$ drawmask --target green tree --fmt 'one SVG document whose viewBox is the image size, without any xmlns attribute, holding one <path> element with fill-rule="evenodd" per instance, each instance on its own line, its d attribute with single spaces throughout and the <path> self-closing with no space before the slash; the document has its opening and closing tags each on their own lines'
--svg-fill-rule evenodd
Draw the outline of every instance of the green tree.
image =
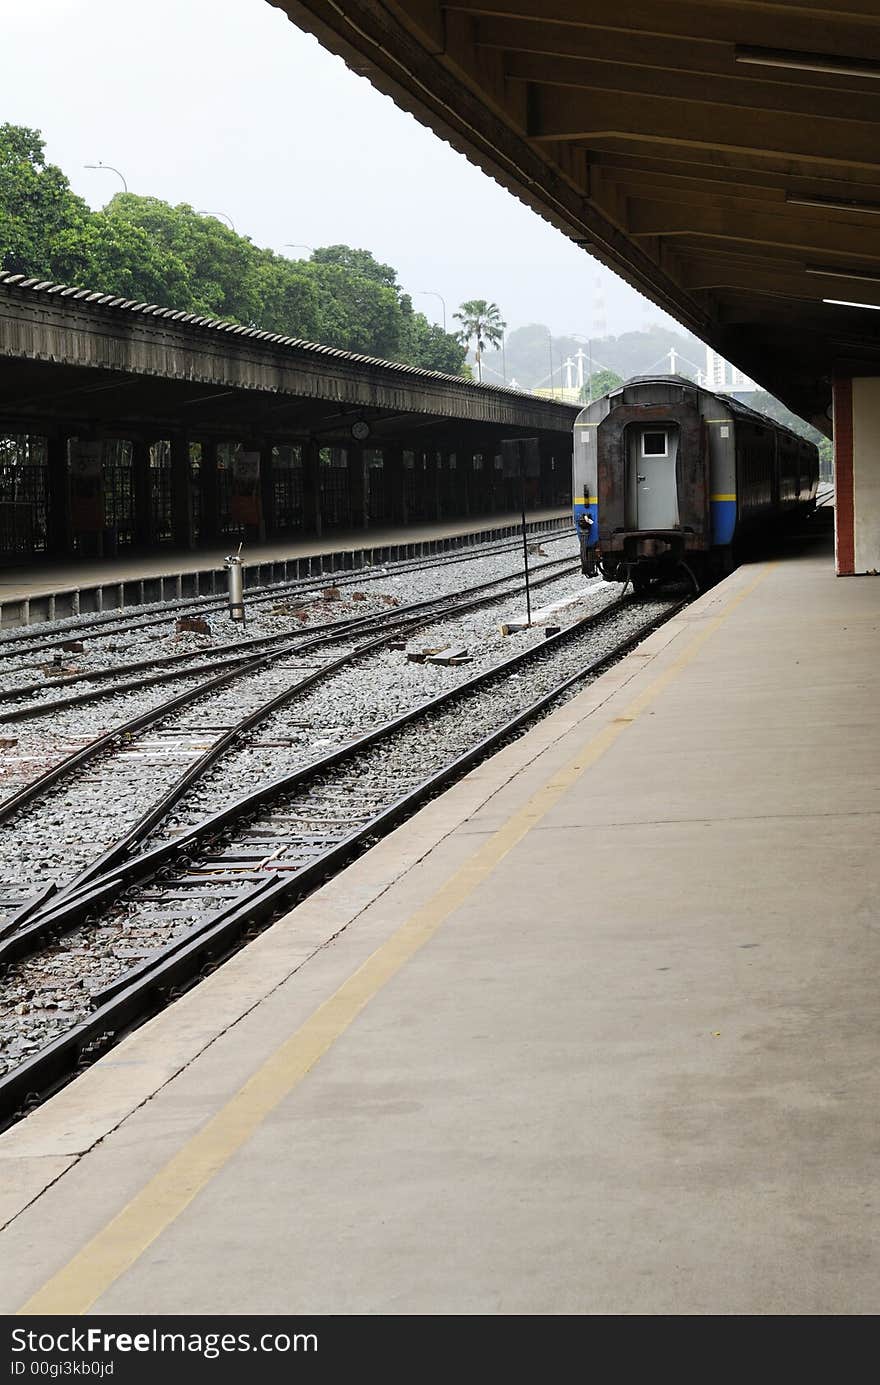
<svg viewBox="0 0 880 1385">
<path fill-rule="evenodd" d="M 402 319 L 401 353 L 400 359 L 410 364 L 451 374 L 464 374 L 466 349 L 457 335 L 447 333 L 439 326 L 430 322 L 424 314 L 414 310 L 411 297 L 405 293 L 400 293 L 400 304 Z"/>
<path fill-rule="evenodd" d="M 134 300 L 192 310 L 191 277 L 183 259 L 152 238 L 144 228 L 121 217 L 98 212 L 92 214 L 75 228 L 63 232 L 56 240 L 53 261 L 55 276 L 61 281 L 89 286 Z"/>
<path fill-rule="evenodd" d="M 454 318 L 462 324 L 459 335 L 462 342 L 466 347 L 473 341 L 479 380 L 482 380 L 482 355 L 487 345 L 497 347 L 502 341 L 506 324 L 501 318 L 497 305 L 483 300 L 468 300 L 460 305 L 459 311 L 454 314 Z"/>
<path fill-rule="evenodd" d="M 157 198 L 120 193 L 95 217 L 113 222 L 122 236 L 124 226 L 141 230 L 172 266 L 181 263 L 186 267 L 186 287 L 175 280 L 165 293 L 163 304 L 202 314 L 228 318 L 241 323 L 253 324 L 259 321 L 261 306 L 258 279 L 258 252 L 248 238 L 239 235 L 216 218 L 198 214 L 188 204 L 171 205 Z M 174 291 L 184 294 L 184 301 L 171 296 Z"/>
<path fill-rule="evenodd" d="M 332 246 L 315 248 L 309 263 L 337 266 L 355 276 L 371 280 L 385 287 L 398 291 L 397 273 L 391 266 L 378 262 L 369 250 L 355 249 L 340 243 Z"/>
<path fill-rule="evenodd" d="M 0 267 L 9 272 L 49 279 L 60 278 L 56 266 L 59 238 L 76 235 L 91 215 L 87 204 L 73 193 L 61 169 L 45 161 L 44 142 L 39 131 L 4 123 L 0 128 Z"/>
<path fill-rule="evenodd" d="M 320 313 L 320 341 L 343 349 L 391 360 L 400 359 L 401 317 L 397 291 L 373 278 L 356 273 L 337 263 L 313 261 L 310 266 L 319 295 Z"/>
<path fill-rule="evenodd" d="M 321 307 L 319 290 L 312 274 L 298 262 L 291 262 L 269 251 L 259 251 L 257 267 L 257 289 L 261 305 L 258 325 L 265 330 L 313 341 L 321 341 Z"/>
<path fill-rule="evenodd" d="M 200 214 L 187 204 L 174 206 L 156 198 L 119 192 L 97 213 L 72 193 L 63 171 L 45 161 L 43 141 L 38 131 L 6 124 L 0 128 L 0 267 L 14 272 L 81 285 L 133 299 L 260 327 L 267 330 L 391 360 L 456 373 L 469 373 L 465 363 L 466 347 L 413 310 L 412 299 L 401 290 L 394 268 L 377 260 L 370 251 L 338 244 L 316 249 L 309 261 L 294 261 L 255 245 L 215 217 Z"/>
<path fill-rule="evenodd" d="M 828 441 L 818 430 L 797 415 L 793 413 L 778 399 L 765 391 L 757 391 L 744 397 L 743 402 L 757 411 L 781 423 L 796 433 L 819 446 Z"/>
<path fill-rule="evenodd" d="M 620 387 L 624 382 L 622 377 L 612 370 L 608 369 L 602 369 L 592 374 L 581 388 L 580 395 L 581 400 L 586 403 L 599 398 Z"/>
</svg>

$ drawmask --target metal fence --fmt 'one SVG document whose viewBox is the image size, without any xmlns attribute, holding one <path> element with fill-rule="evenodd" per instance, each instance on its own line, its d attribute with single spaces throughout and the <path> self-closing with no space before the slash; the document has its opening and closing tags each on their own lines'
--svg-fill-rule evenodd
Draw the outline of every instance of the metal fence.
<svg viewBox="0 0 880 1385">
<path fill-rule="evenodd" d="M 0 436 L 0 553 L 11 555 L 45 551 L 47 539 L 47 497 L 46 440 L 41 437 L 19 436 Z"/>
</svg>

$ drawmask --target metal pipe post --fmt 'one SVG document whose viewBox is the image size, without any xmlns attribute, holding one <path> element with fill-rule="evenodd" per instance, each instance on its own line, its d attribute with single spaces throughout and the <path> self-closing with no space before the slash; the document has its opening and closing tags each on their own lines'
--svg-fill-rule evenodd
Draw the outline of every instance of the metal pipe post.
<svg viewBox="0 0 880 1385">
<path fill-rule="evenodd" d="M 227 571 L 229 603 L 229 616 L 232 621 L 244 623 L 245 619 L 245 612 L 243 588 L 243 568 L 240 555 L 241 546 L 237 554 L 228 556 L 225 560 Z"/>
</svg>

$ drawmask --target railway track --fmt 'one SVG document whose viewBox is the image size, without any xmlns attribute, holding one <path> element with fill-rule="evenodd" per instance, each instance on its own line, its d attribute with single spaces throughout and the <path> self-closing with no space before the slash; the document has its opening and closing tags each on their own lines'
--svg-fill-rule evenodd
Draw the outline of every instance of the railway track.
<svg viewBox="0 0 880 1385">
<path fill-rule="evenodd" d="M 346 662 L 353 662 L 374 649 L 430 623 L 476 611 L 517 594 L 524 586 L 521 577 L 507 576 L 440 598 L 400 607 L 354 621 L 338 622 L 301 640 L 275 640 L 275 647 L 243 662 L 237 660 L 205 680 L 200 674 L 179 692 L 91 738 L 78 741 L 71 752 L 0 801 L 0 826 L 45 797 L 50 789 L 86 771 L 99 759 L 106 774 L 109 756 L 131 763 L 131 773 L 119 782 L 117 796 L 143 796 L 136 775 L 140 745 L 147 730 L 166 738 L 163 745 L 156 745 L 151 756 L 172 769 L 175 757 L 208 762 L 199 747 L 218 740 L 209 728 L 223 728 L 219 744 L 227 742 Z M 577 563 L 569 562 L 534 578 L 532 586 L 539 589 L 567 579 L 577 570 Z M 316 654 L 343 643 L 349 650 L 318 669 L 310 662 Z M 201 724 L 176 732 L 174 724 L 190 707 L 201 707 Z M 18 844 L 21 857 L 38 858 L 42 855 L 39 844 L 29 837 Z M 98 785 L 103 802 L 115 803 L 112 783 Z"/>
<path fill-rule="evenodd" d="M 0 1122 L 9 1121 L 211 967 L 252 934 L 532 720 L 627 651 L 687 603 L 622 599 L 543 642 L 351 738 L 345 744 L 256 786 L 231 802 L 219 761 L 212 786 L 202 783 L 188 813 L 162 817 L 139 853 L 74 888 L 58 906 L 39 901 L 33 914 L 15 919 L 0 942 L 0 962 L 7 966 L 0 1020 L 0 1059 L 5 1051 L 7 1072 L 0 1080 Z"/>
<path fill-rule="evenodd" d="M 426 626 L 463 615 L 508 598 L 522 589 L 522 579 L 509 577 L 406 608 L 332 628 L 305 641 L 285 645 L 247 664 L 226 670 L 91 740 L 0 804 L 0 824 L 17 823 L 17 831 L 5 845 L 15 858 L 16 892 L 0 885 L 0 940 L 11 917 L 18 917 L 48 884 L 58 896 L 68 888 L 58 870 L 72 871 L 74 884 L 91 877 L 97 860 L 107 867 L 123 857 L 223 753 L 258 726 L 323 681 Z M 569 574 L 555 571 L 537 579 L 537 588 L 555 583 Z M 200 718 L 195 726 L 186 721 L 194 710 Z M 313 663 L 335 646 L 333 656 Z M 64 823 L 76 824 L 73 836 Z"/>
<path fill-rule="evenodd" d="M 41 641 L 40 627 L 29 627 L 0 635 L 0 656 L 15 656 L 16 650 L 29 656 L 57 651 L 74 633 L 77 638 L 100 639 L 147 629 L 166 623 L 179 614 L 198 614 L 225 610 L 228 604 L 226 595 L 185 598 L 152 606 L 141 614 L 123 615 L 116 611 L 92 616 L 75 616 L 56 622 L 54 636 Z M 464 550 L 444 551 L 426 558 L 406 559 L 357 570 L 323 568 L 317 573 L 262 586 L 246 587 L 245 594 L 247 606 L 261 605 L 283 598 L 319 592 L 322 585 L 332 584 L 341 588 L 364 585 L 376 581 L 476 561 L 482 558 L 520 552 L 523 540 L 516 538 L 466 546 Z M 527 531 L 528 541 L 549 544 L 572 538 L 570 525 L 565 521 L 558 531 Z"/>
<path fill-rule="evenodd" d="M 101 684 L 119 678 L 108 686 L 89 687 L 85 692 L 57 699 L 45 698 L 0 712 L 0 724 L 9 724 L 71 708 L 161 683 L 248 665 L 249 661 L 259 660 L 263 653 L 282 652 L 316 636 L 333 637 L 368 629 L 374 624 L 390 618 L 388 610 L 353 619 L 344 619 L 302 629 L 242 640 L 216 647 L 121 664 L 109 669 L 85 671 L 56 680 L 53 686 L 68 686 L 84 682 Z M 579 563 L 568 556 L 535 565 L 532 570 L 533 580 L 539 582 L 546 574 L 578 571 Z M 463 595 L 484 591 L 500 590 L 505 585 L 520 582 L 519 573 L 513 573 L 462 589 Z M 32 682 L 7 689 L 2 693 L 4 704 L 47 690 L 45 683 Z M 429 610 L 448 601 L 448 597 L 436 596 L 392 608 L 397 615 Z"/>
</svg>

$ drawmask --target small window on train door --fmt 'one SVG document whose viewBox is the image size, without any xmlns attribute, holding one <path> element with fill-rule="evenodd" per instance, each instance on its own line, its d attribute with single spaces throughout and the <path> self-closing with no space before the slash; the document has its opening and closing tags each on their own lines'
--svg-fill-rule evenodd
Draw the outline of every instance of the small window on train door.
<svg viewBox="0 0 880 1385">
<path fill-rule="evenodd" d="M 667 453 L 667 433 L 663 431 L 645 431 L 642 435 L 642 457 L 665 457 Z"/>
</svg>

